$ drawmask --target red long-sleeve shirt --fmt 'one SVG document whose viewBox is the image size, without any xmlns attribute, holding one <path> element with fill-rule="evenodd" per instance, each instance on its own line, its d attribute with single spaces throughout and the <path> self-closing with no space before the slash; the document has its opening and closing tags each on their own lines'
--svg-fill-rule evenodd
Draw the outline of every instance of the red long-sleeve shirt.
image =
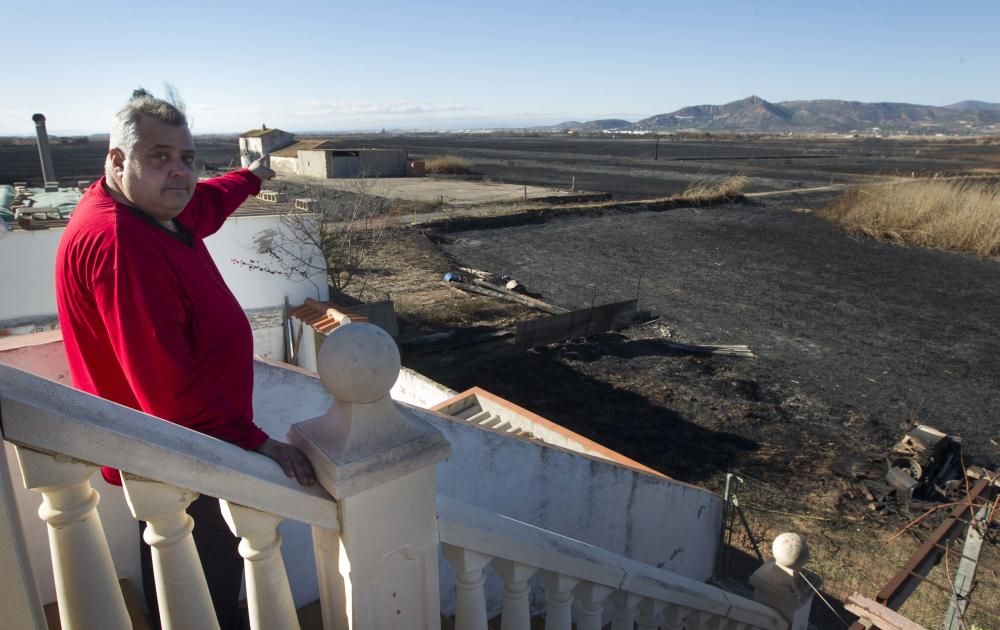
<svg viewBox="0 0 1000 630">
<path fill-rule="evenodd" d="M 73 384 L 77 388 L 248 449 L 259 447 L 268 437 L 252 422 L 253 344 L 251 328 L 242 308 L 226 285 L 202 240 L 217 231 L 226 219 L 249 196 L 259 193 L 260 180 L 245 169 L 198 183 L 191 201 L 175 220 L 182 230 L 173 233 L 139 210 L 117 202 L 107 193 L 104 177 L 89 188 L 74 211 L 59 244 L 56 262 L 56 285 L 58 313 Z M 104 468 L 104 476 L 110 483 L 121 483 L 117 470 Z"/>
</svg>

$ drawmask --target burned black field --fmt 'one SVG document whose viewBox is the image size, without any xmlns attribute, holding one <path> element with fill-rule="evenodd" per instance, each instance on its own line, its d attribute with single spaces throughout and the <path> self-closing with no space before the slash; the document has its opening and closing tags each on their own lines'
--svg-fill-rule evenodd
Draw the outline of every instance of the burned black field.
<svg viewBox="0 0 1000 630">
<path fill-rule="evenodd" d="M 776 482 L 794 471 L 809 476 L 827 471 L 831 461 L 848 453 L 876 456 L 888 449 L 912 423 L 927 423 L 965 438 L 966 456 L 995 461 L 998 452 L 1000 404 L 995 385 L 1000 374 L 1000 339 L 996 314 L 1000 309 L 1000 262 L 850 238 L 807 209 L 826 205 L 828 195 L 776 197 L 759 202 L 655 212 L 554 219 L 540 225 L 450 233 L 443 237 L 445 251 L 467 265 L 515 277 L 554 303 L 573 309 L 640 296 L 640 309 L 649 309 L 658 321 L 597 339 L 542 349 L 506 360 L 477 363 L 441 374 L 453 388 L 481 385 L 680 479 L 705 482 L 731 466 Z M 664 342 L 750 345 L 757 358 L 689 355 L 672 350 Z M 434 366 L 420 366 L 434 376 Z"/>
</svg>

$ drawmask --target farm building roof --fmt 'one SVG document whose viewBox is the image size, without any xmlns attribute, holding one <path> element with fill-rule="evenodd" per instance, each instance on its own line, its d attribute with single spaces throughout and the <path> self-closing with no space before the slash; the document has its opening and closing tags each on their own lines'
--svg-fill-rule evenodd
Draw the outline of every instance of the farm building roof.
<svg viewBox="0 0 1000 630">
<path fill-rule="evenodd" d="M 262 137 L 274 133 L 286 133 L 279 129 L 254 129 L 240 134 L 240 138 L 251 138 Z"/>
<path fill-rule="evenodd" d="M 299 141 L 289 146 L 271 153 L 272 156 L 281 157 L 298 157 L 298 150 L 320 150 L 331 149 L 335 146 L 333 142 L 326 140 L 306 140 Z"/>
</svg>

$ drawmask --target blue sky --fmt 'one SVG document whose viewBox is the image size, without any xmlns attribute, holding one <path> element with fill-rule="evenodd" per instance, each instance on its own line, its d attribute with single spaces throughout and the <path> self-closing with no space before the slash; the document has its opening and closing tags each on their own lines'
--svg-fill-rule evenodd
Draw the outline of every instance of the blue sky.
<svg viewBox="0 0 1000 630">
<path fill-rule="evenodd" d="M 755 94 L 771 101 L 827 98 L 943 105 L 966 99 L 1000 102 L 1000 2 L 840 0 L 836 2 L 774 1 L 545 2 L 333 1 L 61 2 L 1 0 L 6 76 L 0 87 L 0 135 L 33 133 L 32 112 L 45 112 L 51 133 L 105 132 L 110 118 L 138 84 L 160 95 L 165 81 L 174 84 L 186 101 L 195 133 L 236 131 L 264 124 L 293 131 L 398 128 L 462 128 L 533 125 L 613 116 L 633 120 L 690 105 L 727 102 Z"/>
</svg>

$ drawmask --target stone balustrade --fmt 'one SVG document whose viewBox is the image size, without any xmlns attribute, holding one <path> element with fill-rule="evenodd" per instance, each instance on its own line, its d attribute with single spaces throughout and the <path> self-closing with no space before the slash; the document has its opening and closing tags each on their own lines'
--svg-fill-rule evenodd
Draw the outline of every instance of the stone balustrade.
<svg viewBox="0 0 1000 630">
<path fill-rule="evenodd" d="M 216 497 L 243 556 L 252 628 L 297 628 L 296 613 L 281 553 L 280 521 L 288 518 L 311 525 L 324 628 L 440 628 L 439 553 L 455 572 L 455 622 L 459 630 L 486 629 L 488 611 L 486 597 L 487 571 L 502 579 L 502 630 L 526 630 L 531 626 L 530 590 L 544 585 L 546 628 L 612 629 L 675 629 L 800 628 L 799 621 L 808 616 L 808 600 L 797 587 L 805 554 L 800 538 L 776 540 L 775 561 L 756 575 L 757 602 L 742 598 L 708 585 L 518 521 L 435 494 L 434 468 L 451 451 L 446 439 L 416 413 L 388 397 L 399 370 L 399 355 L 393 340 L 381 328 L 363 323 L 346 323 L 332 332 L 318 354 L 319 377 L 333 399 L 327 412 L 292 426 L 287 439 L 305 451 L 315 467 L 320 488 L 301 488 L 264 457 L 14 368 L 0 364 L 0 411 L 4 440 L 15 443 L 25 486 L 42 494 L 41 518 L 47 524 L 63 628 L 131 628 L 96 506 L 99 498 L 90 481 L 99 463 L 122 469 L 126 498 L 133 517 L 146 523 L 144 539 L 151 547 L 163 628 L 215 628 L 213 610 L 192 538 L 192 520 L 185 509 L 200 493 Z M 15 557 L 21 570 L 1 584 L 24 601 L 15 613 L 41 624 L 29 566 Z M 9 509 L 9 494 L 0 483 L 0 517 Z"/>
<path fill-rule="evenodd" d="M 784 611 L 732 594 L 714 587 L 521 522 L 440 496 L 437 500 L 439 530 L 444 556 L 453 567 L 456 577 L 455 617 L 457 630 L 486 629 L 487 610 L 484 588 L 488 566 L 504 581 L 502 628 L 512 630 L 530 628 L 527 580 L 538 571 L 545 591 L 547 629 L 569 630 L 574 619 L 578 630 L 598 630 L 609 625 L 614 630 L 633 629 L 636 623 L 643 629 L 703 629 L 756 628 L 784 630 L 790 627 Z"/>
<path fill-rule="evenodd" d="M 146 522 L 144 541 L 150 545 L 162 627 L 166 629 L 218 628 L 202 569 L 191 535 L 193 523 L 185 508 L 201 493 L 226 498 L 220 507 L 235 536 L 241 537 L 240 552 L 245 559 L 251 628 L 297 628 L 296 614 L 281 554 L 277 526 L 285 517 L 311 524 L 317 532 L 338 532 L 338 506 L 321 488 L 305 488 L 288 479 L 270 459 L 8 366 L 0 365 L 0 406 L 4 440 L 14 443 L 25 487 L 42 494 L 39 516 L 47 523 L 61 627 L 71 630 L 132 628 L 97 508 L 100 496 L 90 483 L 100 464 L 121 468 L 126 500 L 135 519 Z M 18 562 L 28 616 L 43 620 L 33 589 L 30 565 Z M 11 501 L 0 495 L 0 508 L 9 509 Z"/>
</svg>

